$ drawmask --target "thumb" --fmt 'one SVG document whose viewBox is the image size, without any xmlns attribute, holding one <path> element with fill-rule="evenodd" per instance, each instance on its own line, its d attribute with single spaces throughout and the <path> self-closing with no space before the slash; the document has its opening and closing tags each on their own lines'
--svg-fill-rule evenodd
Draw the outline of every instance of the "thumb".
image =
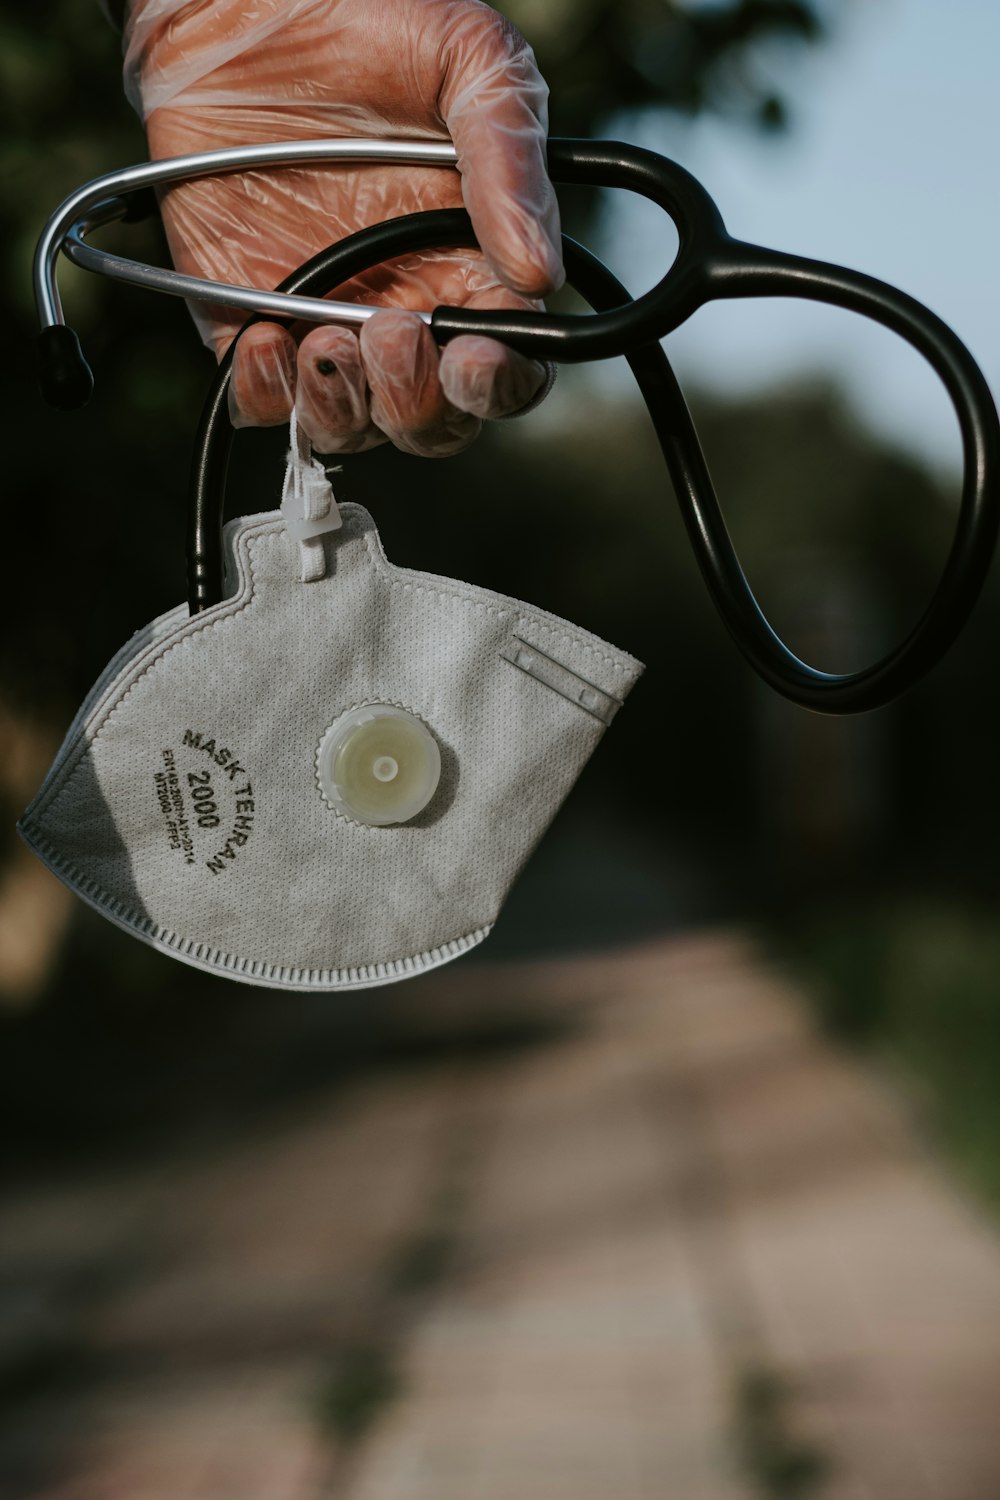
<svg viewBox="0 0 1000 1500">
<path fill-rule="evenodd" d="M 563 281 L 558 205 L 546 169 L 547 88 L 538 71 L 531 48 L 509 22 L 485 4 L 458 7 L 444 44 L 443 82 L 440 96 L 443 117 L 457 149 L 465 202 L 485 256 L 504 284 L 516 291 L 536 298 L 556 289 Z"/>
</svg>

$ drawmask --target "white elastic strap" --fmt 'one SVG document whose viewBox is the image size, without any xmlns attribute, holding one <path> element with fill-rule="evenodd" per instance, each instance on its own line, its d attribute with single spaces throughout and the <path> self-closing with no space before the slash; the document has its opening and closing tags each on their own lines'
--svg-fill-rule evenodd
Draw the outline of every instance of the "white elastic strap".
<svg viewBox="0 0 1000 1500">
<path fill-rule="evenodd" d="M 329 479 L 321 463 L 312 456 L 311 442 L 298 423 L 297 415 L 293 407 L 289 430 L 290 444 L 281 507 L 290 539 L 299 544 L 302 582 L 318 581 L 325 574 L 325 552 L 322 539 L 325 534 L 341 527 L 342 520 Z"/>
</svg>

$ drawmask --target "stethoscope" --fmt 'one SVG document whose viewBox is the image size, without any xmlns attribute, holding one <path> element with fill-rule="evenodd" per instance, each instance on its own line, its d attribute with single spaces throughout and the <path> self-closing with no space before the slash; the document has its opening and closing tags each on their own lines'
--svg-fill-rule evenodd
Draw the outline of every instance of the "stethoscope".
<svg viewBox="0 0 1000 1500">
<path fill-rule="evenodd" d="M 783 696 L 804 707 L 840 715 L 880 707 L 917 681 L 950 647 L 978 597 L 992 559 L 1000 514 L 1000 423 L 987 383 L 967 349 L 943 321 L 911 297 L 868 275 L 736 240 L 728 235 L 715 204 L 697 180 L 681 166 L 648 150 L 619 143 L 556 139 L 548 142 L 549 175 L 558 183 L 629 188 L 658 204 L 673 220 L 680 241 L 676 257 L 659 284 L 635 300 L 595 256 L 567 236 L 563 241 L 568 283 L 595 309 L 593 315 L 478 310 L 443 306 L 419 314 L 441 344 L 463 333 L 492 337 L 532 357 L 560 364 L 626 356 L 648 407 L 702 575 L 728 630 L 755 671 Z M 902 337 L 926 359 L 943 382 L 958 418 L 963 452 L 962 491 L 954 538 L 937 589 L 921 618 L 901 644 L 870 667 L 846 674 L 822 673 L 799 660 L 774 632 L 754 599 L 729 536 L 690 413 L 669 361 L 658 342 L 711 300 L 768 296 L 795 297 L 827 303 L 864 315 Z M 387 259 L 440 246 L 475 246 L 469 215 L 459 208 L 415 214 L 360 231 L 308 260 L 272 291 L 228 285 L 129 260 L 87 243 L 87 234 L 114 221 L 139 219 L 156 210 L 153 187 L 195 176 L 314 162 L 385 162 L 456 167 L 453 145 L 412 141 L 326 140 L 233 148 L 144 164 L 100 177 L 69 195 L 46 224 L 36 251 L 33 280 L 40 322 L 39 361 L 42 390 L 51 405 L 68 410 L 86 404 L 94 383 L 74 332 L 65 324 L 55 275 L 59 252 L 87 270 L 174 296 L 232 306 L 273 319 L 359 326 L 376 308 L 324 299 L 324 294 Z M 222 520 L 226 471 L 233 434 L 226 403 L 235 343 L 220 365 L 202 412 L 192 469 L 188 542 L 189 602 L 193 614 L 224 598 Z"/>
</svg>

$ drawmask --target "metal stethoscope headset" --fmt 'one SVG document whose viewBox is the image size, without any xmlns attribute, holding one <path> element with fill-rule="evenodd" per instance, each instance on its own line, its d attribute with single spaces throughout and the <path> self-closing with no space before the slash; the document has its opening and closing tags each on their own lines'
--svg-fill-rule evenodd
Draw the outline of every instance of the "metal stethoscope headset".
<svg viewBox="0 0 1000 1500">
<path fill-rule="evenodd" d="M 680 240 L 676 258 L 661 282 L 635 301 L 600 261 L 569 237 L 563 241 L 568 281 L 595 309 L 593 316 L 475 310 L 443 306 L 421 314 L 440 343 L 465 333 L 493 337 L 530 356 L 558 363 L 626 356 L 647 404 L 704 580 L 729 632 L 755 671 L 783 696 L 806 708 L 846 714 L 881 706 L 918 680 L 950 647 L 978 597 L 992 558 L 1000 514 L 1000 423 L 986 380 L 964 345 L 938 317 L 907 295 L 865 274 L 732 239 L 708 193 L 683 167 L 650 151 L 618 143 L 558 139 L 549 141 L 548 164 L 554 182 L 632 189 L 658 204 L 673 220 Z M 822 673 L 799 660 L 775 634 L 757 604 L 731 542 L 686 402 L 659 340 L 712 300 L 766 296 L 796 297 L 828 303 L 866 316 L 902 337 L 926 359 L 944 383 L 959 422 L 963 452 L 962 492 L 953 541 L 938 587 L 921 618 L 903 642 L 876 664 L 849 674 Z M 49 404 L 67 409 L 84 405 L 94 384 L 75 334 L 65 325 L 55 278 L 59 251 L 88 270 L 173 295 L 241 308 L 280 319 L 358 325 L 375 311 L 374 307 L 323 300 L 323 294 L 393 256 L 437 247 L 476 244 L 468 214 L 458 209 L 414 214 L 361 231 L 315 256 L 271 292 L 207 281 L 122 258 L 88 245 L 86 235 L 112 221 L 142 218 L 156 208 L 150 188 L 199 175 L 313 162 L 388 162 L 455 167 L 457 154 L 449 143 L 322 139 L 221 150 L 136 166 L 98 178 L 73 193 L 51 217 L 39 241 L 35 261 L 41 384 Z M 226 408 L 233 349 L 220 365 L 202 415 L 192 474 L 188 543 L 190 608 L 197 613 L 223 598 L 221 530 L 225 477 L 233 433 Z"/>
</svg>

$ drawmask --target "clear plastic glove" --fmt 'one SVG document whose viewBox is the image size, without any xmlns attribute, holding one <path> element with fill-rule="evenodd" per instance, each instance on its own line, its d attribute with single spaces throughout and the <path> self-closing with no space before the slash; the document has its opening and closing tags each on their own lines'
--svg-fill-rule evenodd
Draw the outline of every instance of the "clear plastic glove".
<svg viewBox="0 0 1000 1500">
<path fill-rule="evenodd" d="M 186 273 L 271 288 L 307 257 L 359 228 L 412 212 L 466 204 L 484 252 L 445 250 L 406 256 L 351 281 L 331 295 L 385 307 L 360 332 L 318 325 L 297 342 L 277 324 L 259 323 L 241 339 L 234 362 L 231 410 L 238 426 L 286 422 L 294 402 L 306 433 L 323 453 L 359 451 L 389 439 L 408 452 L 438 457 L 468 446 L 485 419 L 512 414 L 532 401 L 546 382 L 546 369 L 492 340 L 461 336 L 440 350 L 414 310 L 444 304 L 504 308 L 528 308 L 563 281 L 557 205 L 546 171 L 547 92 L 526 42 L 502 16 L 477 0 L 161 0 L 134 0 L 126 30 L 126 89 L 145 119 L 154 158 L 277 139 L 362 136 L 454 140 L 460 171 L 431 167 L 363 165 L 292 168 L 202 179 L 167 189 L 161 205 L 174 263 Z M 204 337 L 221 358 L 245 315 L 216 308 L 196 315 Z"/>
</svg>

